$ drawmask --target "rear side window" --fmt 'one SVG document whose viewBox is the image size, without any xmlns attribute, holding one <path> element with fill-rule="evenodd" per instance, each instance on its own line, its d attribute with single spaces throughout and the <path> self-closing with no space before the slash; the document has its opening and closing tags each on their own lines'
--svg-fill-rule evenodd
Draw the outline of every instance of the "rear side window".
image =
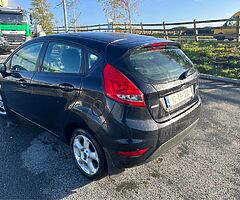
<svg viewBox="0 0 240 200">
<path fill-rule="evenodd" d="M 98 57 L 97 55 L 93 53 L 89 53 L 88 56 L 88 66 L 90 70 L 98 61 L 99 59 L 99 55 Z"/>
<path fill-rule="evenodd" d="M 129 55 L 127 59 L 127 68 L 135 74 L 146 81 L 152 83 L 156 82 L 160 82 L 173 81 L 179 79 L 180 75 L 189 69 L 192 72 L 188 74 L 192 73 L 196 70 L 193 64 L 190 60 L 180 49 L 173 47 L 157 48 L 152 48 L 136 50 Z"/>
<path fill-rule="evenodd" d="M 59 73 L 78 73 L 80 72 L 82 57 L 82 49 L 77 47 L 62 43 L 60 43 L 50 42 L 48 46 L 46 54 L 44 59 L 42 71 L 46 72 Z"/>
</svg>

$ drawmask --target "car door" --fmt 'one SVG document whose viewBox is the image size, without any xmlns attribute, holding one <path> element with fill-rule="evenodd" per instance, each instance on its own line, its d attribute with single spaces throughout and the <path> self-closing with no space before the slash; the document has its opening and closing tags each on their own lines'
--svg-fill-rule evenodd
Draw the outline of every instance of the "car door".
<svg viewBox="0 0 240 200">
<path fill-rule="evenodd" d="M 75 44 L 64 42 L 54 41 L 50 41 L 47 47 L 45 55 L 42 61 L 42 65 L 40 71 L 36 73 L 32 79 L 33 93 L 33 98 L 36 105 L 36 113 L 34 117 L 34 121 L 35 121 L 40 125 L 57 134 L 61 129 L 68 115 L 68 110 L 72 107 L 78 96 L 80 91 L 83 73 L 84 60 L 83 51 L 82 47 Z"/>
<path fill-rule="evenodd" d="M 36 42 L 38 43 L 33 43 L 26 45 L 21 48 L 11 56 L 12 57 L 6 61 L 8 75 L 6 77 L 2 78 L 1 83 L 2 91 L 4 91 L 4 95 L 6 106 L 11 109 L 27 118 L 31 118 L 32 113 L 34 109 L 33 110 L 32 103 L 32 98 L 31 100 L 32 94 L 31 79 L 36 71 L 39 59 L 40 52 L 44 42 Z"/>
</svg>

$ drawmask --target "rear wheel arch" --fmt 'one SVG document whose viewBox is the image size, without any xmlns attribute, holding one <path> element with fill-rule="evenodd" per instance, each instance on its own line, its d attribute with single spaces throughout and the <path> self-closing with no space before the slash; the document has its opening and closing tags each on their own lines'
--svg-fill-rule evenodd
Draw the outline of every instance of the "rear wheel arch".
<svg viewBox="0 0 240 200">
<path fill-rule="evenodd" d="M 95 137 L 98 142 L 99 142 L 97 138 L 96 138 L 94 133 L 85 123 L 81 122 L 68 122 L 65 127 L 64 130 L 64 137 L 67 144 L 69 145 L 71 140 L 72 134 L 73 134 L 75 130 L 80 129 L 87 132 L 93 136 L 94 137 Z"/>
<path fill-rule="evenodd" d="M 221 32 L 217 34 L 215 38 L 218 40 L 222 40 L 226 39 L 225 35 L 223 35 L 225 34 Z"/>
<path fill-rule="evenodd" d="M 103 146 L 101 139 L 101 135 L 100 137 L 96 132 L 101 126 L 101 124 L 96 120 L 88 117 L 86 113 L 80 112 L 76 109 L 72 109 L 68 112 L 66 120 L 62 128 L 61 138 L 69 145 L 70 143 L 71 137 L 73 133 L 76 129 L 81 129 L 86 131 L 94 137 L 95 137 L 98 143 Z"/>
<path fill-rule="evenodd" d="M 81 125 L 77 123 L 69 123 L 65 126 L 64 131 L 64 138 L 67 144 L 70 145 L 71 138 L 73 133 L 76 129 L 82 129 L 82 125 Z"/>
<path fill-rule="evenodd" d="M 68 121 L 65 125 L 63 132 L 64 135 L 63 136 L 64 139 L 67 144 L 70 145 L 72 134 L 73 134 L 75 130 L 80 129 L 87 132 L 93 136 L 100 145 L 102 145 L 99 138 L 98 138 L 96 133 L 82 120 L 75 120 L 73 121 Z"/>
</svg>

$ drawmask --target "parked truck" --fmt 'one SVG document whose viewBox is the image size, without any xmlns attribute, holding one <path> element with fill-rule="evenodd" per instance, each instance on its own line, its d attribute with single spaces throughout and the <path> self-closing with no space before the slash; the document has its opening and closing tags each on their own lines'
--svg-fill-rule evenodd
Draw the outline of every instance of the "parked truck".
<svg viewBox="0 0 240 200">
<path fill-rule="evenodd" d="M 15 49 L 15 48 L 31 38 L 31 28 L 30 30 L 31 24 L 31 19 L 28 18 L 27 12 L 19 8 L 15 9 L 9 8 L 5 8 L 1 7 L 0 10 L 0 48 L 6 51 L 6 50 L 10 50 Z"/>
<path fill-rule="evenodd" d="M 240 17 L 240 11 L 236 13 L 223 25 L 223 26 L 214 30 L 214 37 L 218 40 L 222 40 L 229 39 L 227 40 L 231 41 L 235 39 L 236 39 L 237 35 L 237 18 Z"/>
</svg>

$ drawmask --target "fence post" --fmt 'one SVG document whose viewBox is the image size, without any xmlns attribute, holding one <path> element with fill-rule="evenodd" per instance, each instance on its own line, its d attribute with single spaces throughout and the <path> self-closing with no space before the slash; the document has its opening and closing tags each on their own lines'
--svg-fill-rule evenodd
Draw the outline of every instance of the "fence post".
<svg viewBox="0 0 240 200">
<path fill-rule="evenodd" d="M 127 30 L 127 26 L 126 22 L 124 22 L 125 32 L 126 34 Z"/>
<path fill-rule="evenodd" d="M 195 40 L 197 43 L 199 40 L 198 31 L 196 21 L 196 20 L 195 18 L 193 22 L 194 26 L 194 30 Z"/>
<path fill-rule="evenodd" d="M 100 23 L 98 27 L 100 33 L 101 30 L 101 26 Z"/>
<path fill-rule="evenodd" d="M 86 28 L 88 32 L 88 24 L 86 27 Z"/>
<path fill-rule="evenodd" d="M 111 22 L 111 32 L 115 32 L 114 29 L 114 22 Z"/>
<path fill-rule="evenodd" d="M 142 24 L 142 22 L 140 23 L 141 29 L 141 33 L 144 34 L 143 22 Z"/>
<path fill-rule="evenodd" d="M 181 43 L 182 41 L 182 32 L 184 31 L 180 30 L 179 35 L 179 39 Z"/>
<path fill-rule="evenodd" d="M 240 42 L 240 36 L 239 38 L 240 34 L 240 16 L 239 16 L 235 19 L 237 20 L 236 33 L 236 38 L 237 42 Z"/>
<path fill-rule="evenodd" d="M 168 34 L 168 32 L 166 28 L 165 22 L 163 22 L 164 36 L 164 38 L 168 40 L 169 39 Z"/>
</svg>

